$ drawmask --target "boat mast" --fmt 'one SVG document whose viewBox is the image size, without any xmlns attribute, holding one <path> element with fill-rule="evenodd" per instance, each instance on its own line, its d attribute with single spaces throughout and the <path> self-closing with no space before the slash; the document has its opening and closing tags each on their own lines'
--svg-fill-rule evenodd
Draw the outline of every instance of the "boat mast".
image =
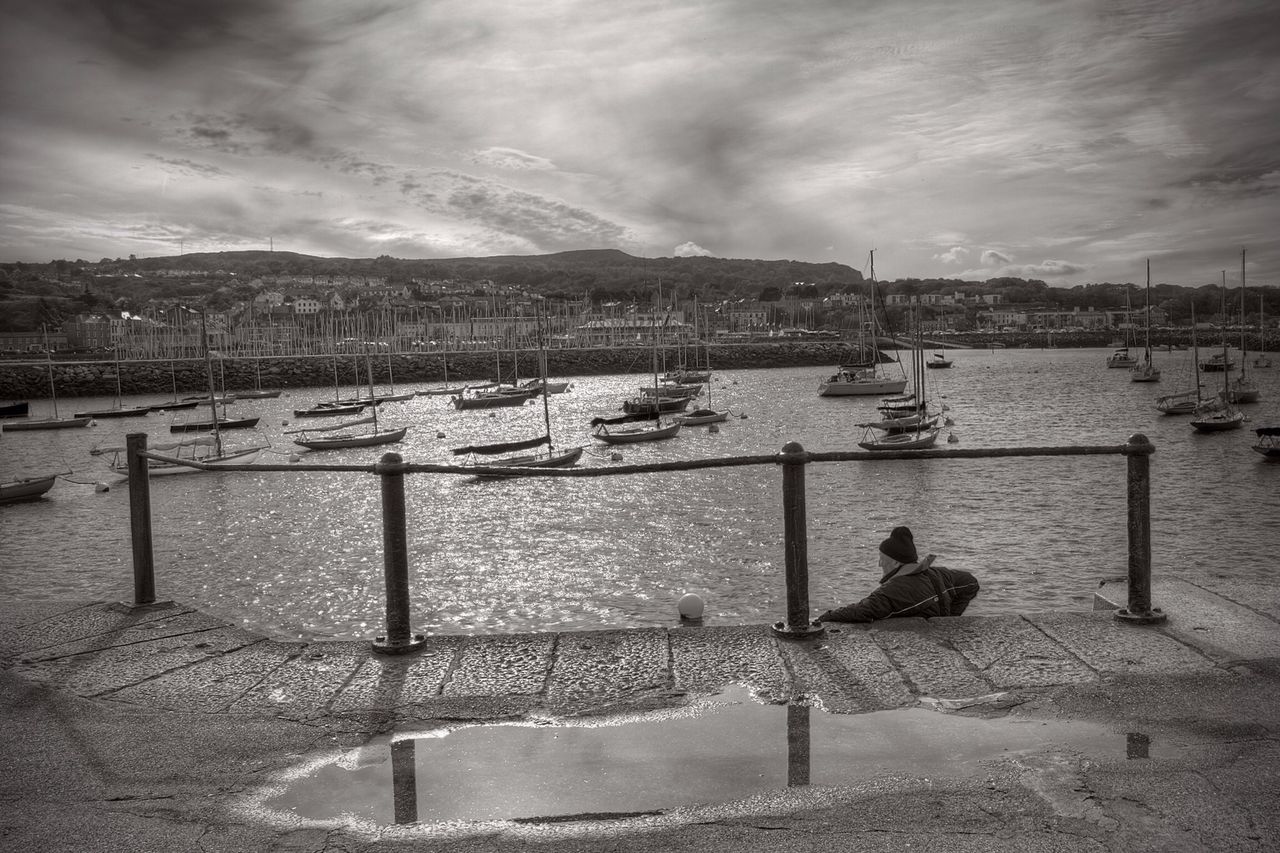
<svg viewBox="0 0 1280 853">
<path fill-rule="evenodd" d="M 1151 360 L 1150 333 L 1151 302 L 1150 293 L 1150 262 L 1147 258 L 1146 265 L 1146 304 L 1145 308 L 1146 318 L 1145 347 L 1145 355 L 1146 361 L 1149 367 Z"/>
<path fill-rule="evenodd" d="M 1226 324 L 1226 295 L 1225 270 L 1222 270 L 1222 279 L 1221 311 L 1223 360 L 1222 369 L 1224 377 L 1222 396 L 1222 401 L 1225 405 L 1229 400 L 1229 380 L 1230 376 Z"/>
<path fill-rule="evenodd" d="M 537 340 L 539 352 L 539 365 L 542 388 L 542 397 L 544 416 L 544 421 L 548 443 L 548 455 L 552 454 L 554 447 L 552 443 L 551 422 L 549 411 L 549 399 L 547 361 L 540 310 L 535 307 L 535 316 Z"/>
<path fill-rule="evenodd" d="M 370 405 L 372 412 L 374 432 L 376 435 L 379 431 L 377 418 L 378 402 L 374 393 L 374 388 L 371 357 L 368 344 L 366 343 L 365 348 L 367 375 L 370 398 Z"/>
<path fill-rule="evenodd" d="M 1245 255 L 1246 249 L 1242 247 L 1241 266 L 1241 332 L 1240 336 L 1241 342 L 1241 362 L 1240 379 L 1242 383 L 1246 380 L 1247 352 L 1246 348 L 1247 344 L 1245 329 L 1245 300 L 1246 296 L 1245 269 Z"/>
<path fill-rule="evenodd" d="M 56 391 L 53 374 L 53 364 L 48 343 L 47 328 L 45 324 L 41 324 L 48 369 L 48 373 L 53 411 L 53 417 L 56 421 L 58 418 Z"/>
<path fill-rule="evenodd" d="M 215 456 L 222 456 L 222 449 L 212 367 L 212 362 L 208 340 L 205 309 L 201 308 L 201 340 L 205 358 L 210 410 L 212 417 L 213 434 L 215 443 Z"/>
<path fill-rule="evenodd" d="M 1192 343 L 1192 358 L 1195 381 L 1195 389 L 1197 406 L 1197 410 L 1202 402 L 1201 390 L 1200 369 L 1198 358 L 1198 348 L 1196 332 L 1195 307 L 1194 299 L 1191 303 L 1191 321 L 1192 331 L 1191 335 Z"/>
</svg>

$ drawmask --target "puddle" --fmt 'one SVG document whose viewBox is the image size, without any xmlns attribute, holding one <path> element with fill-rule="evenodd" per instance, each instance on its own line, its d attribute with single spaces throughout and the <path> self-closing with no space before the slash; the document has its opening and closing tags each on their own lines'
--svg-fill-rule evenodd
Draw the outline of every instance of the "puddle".
<svg viewBox="0 0 1280 853">
<path fill-rule="evenodd" d="M 927 777 L 956 777 L 984 773 L 983 761 L 1057 748 L 1102 757 L 1148 758 L 1153 750 L 1147 738 L 1085 722 L 963 717 L 918 708 L 841 716 L 800 705 L 764 705 L 752 700 L 745 690 L 732 690 L 683 709 L 628 718 L 556 721 L 553 725 L 524 723 L 478 725 L 378 738 L 362 748 L 315 759 L 287 774 L 289 778 L 257 801 L 258 808 L 290 820 L 355 822 L 381 825 L 457 821 L 565 821 L 655 815 L 680 807 L 725 803 L 788 787 L 850 784 L 886 774 L 903 773 Z"/>
</svg>

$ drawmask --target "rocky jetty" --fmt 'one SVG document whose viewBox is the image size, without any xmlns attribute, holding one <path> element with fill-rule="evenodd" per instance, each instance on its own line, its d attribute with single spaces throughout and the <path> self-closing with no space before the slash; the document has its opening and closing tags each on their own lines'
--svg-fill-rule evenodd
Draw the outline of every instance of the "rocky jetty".
<svg viewBox="0 0 1280 853">
<path fill-rule="evenodd" d="M 286 389 L 331 386 L 334 380 L 334 360 L 332 355 L 305 356 L 225 358 L 214 364 L 215 377 L 229 392 L 257 387 Z M 446 374 L 450 382 L 494 380 L 495 362 L 492 350 L 448 353 L 412 353 L 374 356 L 370 361 L 375 384 L 409 385 L 444 381 Z M 835 342 L 792 342 L 721 345 L 710 348 L 710 363 L 718 370 L 835 365 L 854 357 L 856 346 Z M 207 391 L 206 366 L 201 359 L 127 361 L 119 363 L 119 387 L 122 394 L 171 394 L 176 386 L 178 394 L 195 394 Z M 650 372 L 652 352 L 647 346 L 585 349 L 553 349 L 546 352 L 549 376 L 567 377 L 624 373 L 644 374 Z M 117 364 L 113 361 L 54 361 L 54 379 L 59 397 L 115 395 L 117 388 Z M 48 363 L 0 363 L 0 399 L 39 399 L 49 396 Z M 338 355 L 338 381 L 348 386 L 368 380 L 364 356 Z M 522 378 L 529 378 L 538 359 L 535 351 L 520 352 L 515 363 L 529 366 Z M 507 371 L 512 360 L 503 355 L 503 370 Z"/>
</svg>

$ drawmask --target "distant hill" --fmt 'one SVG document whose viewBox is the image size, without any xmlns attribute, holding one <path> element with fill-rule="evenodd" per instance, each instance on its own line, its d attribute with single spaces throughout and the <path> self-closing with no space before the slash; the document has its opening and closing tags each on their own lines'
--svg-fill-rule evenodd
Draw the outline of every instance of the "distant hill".
<svg viewBox="0 0 1280 853">
<path fill-rule="evenodd" d="M 709 257 L 641 258 L 613 249 L 568 251 L 542 255 L 513 255 L 433 259 L 365 258 L 328 258 L 289 252 L 254 250 L 143 258 L 112 263 L 113 271 L 125 274 L 153 272 L 168 269 L 193 269 L 212 273 L 218 271 L 244 276 L 279 275 L 360 275 L 386 277 L 394 281 L 415 278 L 461 280 L 483 279 L 548 294 L 632 295 L 653 290 L 660 282 L 665 292 L 714 298 L 756 298 L 766 289 L 784 291 L 798 283 L 815 284 L 823 293 L 863 283 L 862 272 L 838 263 L 819 264 L 787 260 L 726 259 Z"/>
</svg>

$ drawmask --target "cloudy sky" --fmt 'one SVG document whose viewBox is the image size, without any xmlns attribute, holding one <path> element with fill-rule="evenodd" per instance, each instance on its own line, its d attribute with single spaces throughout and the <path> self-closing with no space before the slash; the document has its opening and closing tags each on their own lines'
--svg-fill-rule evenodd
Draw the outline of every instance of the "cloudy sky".
<svg viewBox="0 0 1280 853">
<path fill-rule="evenodd" d="M 1239 280 L 1240 248 L 1248 246 L 1249 284 L 1280 283 L 1280 6 L 1273 0 L 1097 0 L 617 0 L 8 0 L 0 32 L 0 260 L 99 259 L 269 247 L 325 256 L 435 258 L 614 248 L 645 257 L 683 255 L 841 262 L 862 270 L 874 248 L 878 278 L 1030 276 L 1057 285 L 1143 280 L 1146 257 L 1155 280 L 1184 284 Z"/>
</svg>

